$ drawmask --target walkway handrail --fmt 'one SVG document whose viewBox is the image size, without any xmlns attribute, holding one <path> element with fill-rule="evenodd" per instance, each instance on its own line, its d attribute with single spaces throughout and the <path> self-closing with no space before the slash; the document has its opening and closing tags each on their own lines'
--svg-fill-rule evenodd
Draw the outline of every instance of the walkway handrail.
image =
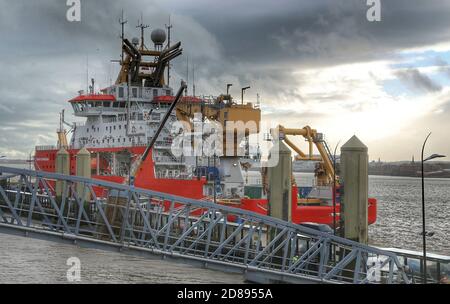
<svg viewBox="0 0 450 304">
<path fill-rule="evenodd" d="M 153 248 L 169 253 L 175 253 L 190 257 L 201 257 L 208 261 L 235 264 L 249 268 L 275 272 L 323 282 L 376 283 L 411 283 L 395 254 L 313 229 L 241 209 L 120 184 L 74 176 L 0 166 L 0 221 L 20 227 L 31 227 L 88 237 L 145 248 Z M 56 183 L 57 194 L 49 187 Z M 369 265 L 369 261 L 377 261 L 378 265 Z M 107 197 L 100 197 L 98 193 L 107 193 Z"/>
</svg>

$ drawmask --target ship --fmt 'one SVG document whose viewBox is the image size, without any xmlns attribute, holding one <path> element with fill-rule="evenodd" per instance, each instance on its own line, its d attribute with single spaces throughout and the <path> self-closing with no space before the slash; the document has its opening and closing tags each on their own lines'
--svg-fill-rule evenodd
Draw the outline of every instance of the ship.
<svg viewBox="0 0 450 304">
<path fill-rule="evenodd" d="M 260 185 L 249 185 L 245 178 L 245 172 L 259 161 L 258 156 L 251 156 L 248 139 L 251 134 L 259 134 L 259 124 L 261 117 L 260 105 L 244 101 L 236 102 L 228 90 L 231 84 L 226 85 L 227 91 L 218 96 L 200 96 L 184 94 L 180 99 L 175 109 L 171 110 L 175 97 L 175 91 L 170 85 L 170 62 L 182 54 L 181 42 L 170 44 L 170 30 L 154 29 L 150 35 L 152 47 L 146 47 L 143 26 L 140 38 L 125 38 L 122 26 L 120 70 L 115 83 L 96 92 L 94 78 L 86 92 L 82 91 L 68 101 L 76 117 L 84 119 L 84 123 L 67 123 L 63 110 L 61 111 L 56 146 L 35 146 L 34 165 L 36 170 L 55 172 L 57 153 L 63 148 L 70 156 L 70 175 L 76 175 L 77 153 L 82 149 L 87 149 L 91 157 L 91 178 L 116 183 L 128 183 L 134 186 L 168 194 L 227 205 L 265 215 L 269 213 L 264 169 Z M 245 131 L 240 141 L 236 139 L 224 139 L 223 145 L 232 147 L 232 152 L 222 156 L 210 155 L 177 155 L 172 149 L 177 135 L 173 125 L 182 122 L 192 126 L 213 121 L 224 127 L 229 121 L 256 122 L 256 129 Z M 338 187 L 330 181 L 328 171 L 328 181 L 324 184 L 320 166 L 316 166 L 317 183 L 315 187 L 303 188 L 292 182 L 292 222 L 297 223 L 315 223 L 336 226 L 340 221 L 340 200 Z M 368 224 L 376 222 L 376 199 L 369 199 Z M 309 159 L 330 166 L 329 154 Z M 133 165 L 139 160 L 143 160 L 137 171 L 133 172 Z M 150 141 L 153 146 L 148 150 Z M 195 136 L 191 133 L 183 136 Z"/>
</svg>

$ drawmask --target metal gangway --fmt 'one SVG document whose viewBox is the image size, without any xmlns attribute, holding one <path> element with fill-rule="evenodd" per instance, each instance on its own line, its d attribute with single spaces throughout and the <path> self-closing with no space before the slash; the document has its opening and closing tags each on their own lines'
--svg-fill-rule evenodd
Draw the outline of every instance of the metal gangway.
<svg viewBox="0 0 450 304">
<path fill-rule="evenodd" d="M 24 169 L 0 167 L 0 233 L 5 233 L 53 241 L 74 243 L 81 246 L 112 250 L 143 256 L 154 256 L 223 271 L 243 273 L 248 281 L 266 283 L 411 283 L 407 272 L 394 253 L 361 244 L 323 232 L 248 211 L 205 201 L 195 200 L 104 181 Z"/>
</svg>

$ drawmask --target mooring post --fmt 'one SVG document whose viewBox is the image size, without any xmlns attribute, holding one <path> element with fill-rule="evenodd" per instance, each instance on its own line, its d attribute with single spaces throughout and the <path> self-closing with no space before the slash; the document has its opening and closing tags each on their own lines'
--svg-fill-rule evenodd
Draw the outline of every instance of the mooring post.
<svg viewBox="0 0 450 304">
<path fill-rule="evenodd" d="M 291 221 L 292 217 L 292 203 L 291 205 L 292 197 L 292 162 L 290 149 L 281 141 L 278 141 L 270 151 L 270 155 L 271 159 L 278 152 L 278 161 L 276 165 L 268 168 L 268 179 L 269 183 L 268 198 L 268 212 L 270 216 L 287 221 Z"/>
<path fill-rule="evenodd" d="M 268 215 L 282 220 L 292 222 L 292 165 L 291 150 L 281 141 L 277 141 L 270 151 L 270 158 L 275 161 L 278 153 L 278 161 L 275 165 L 268 168 L 268 180 L 269 184 L 268 195 Z M 271 242 L 280 231 L 267 230 L 267 243 Z M 275 257 L 273 261 L 281 263 L 281 257 L 285 255 L 282 248 L 278 252 L 274 252 Z M 280 238 L 273 247 L 275 248 L 284 241 L 284 238 Z"/>
<path fill-rule="evenodd" d="M 76 175 L 80 177 L 91 178 L 91 157 L 90 153 L 86 148 L 82 148 L 76 155 Z M 90 193 L 83 183 L 77 183 L 77 194 L 80 198 L 85 200 L 85 207 L 89 205 Z"/>
<path fill-rule="evenodd" d="M 67 175 L 70 175 L 70 155 L 64 147 L 63 147 L 57 152 L 56 156 L 55 165 L 55 169 L 56 173 Z M 60 204 L 63 193 L 66 186 L 66 182 L 65 181 L 57 180 L 56 182 L 55 189 L 56 199 L 58 203 L 59 204 Z"/>
<path fill-rule="evenodd" d="M 341 215 L 344 219 L 344 237 L 351 240 L 366 244 L 368 243 L 368 148 L 355 136 L 354 136 L 341 147 L 341 177 L 343 184 L 343 192 L 341 210 Z"/>
</svg>

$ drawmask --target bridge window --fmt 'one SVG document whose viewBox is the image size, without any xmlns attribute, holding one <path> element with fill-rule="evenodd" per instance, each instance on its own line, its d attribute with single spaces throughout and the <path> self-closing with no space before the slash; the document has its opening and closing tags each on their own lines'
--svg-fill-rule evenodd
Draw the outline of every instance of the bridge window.
<svg viewBox="0 0 450 304">
<path fill-rule="evenodd" d="M 137 93 L 138 95 L 137 91 L 138 92 L 137 88 L 132 88 L 132 96 L 133 98 L 137 98 Z"/>
<path fill-rule="evenodd" d="M 103 107 L 110 107 L 111 103 L 112 102 L 106 101 L 104 102 L 103 103 Z"/>
<path fill-rule="evenodd" d="M 123 87 L 119 87 L 119 91 L 118 92 L 119 98 L 123 98 L 124 96 L 124 88 Z"/>
<path fill-rule="evenodd" d="M 153 97 L 159 96 L 158 95 L 158 90 L 157 89 L 153 89 Z"/>
</svg>

